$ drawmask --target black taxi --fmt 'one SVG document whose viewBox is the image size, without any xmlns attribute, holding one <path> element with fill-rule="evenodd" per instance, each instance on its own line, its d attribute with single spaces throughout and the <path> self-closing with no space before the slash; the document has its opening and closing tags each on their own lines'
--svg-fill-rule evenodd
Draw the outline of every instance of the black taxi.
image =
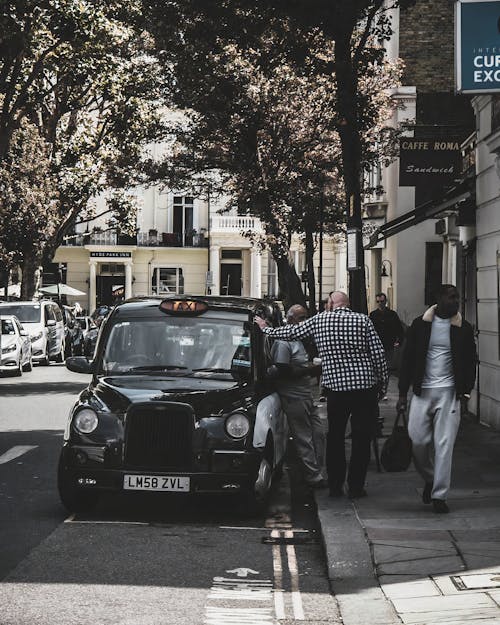
<svg viewBox="0 0 500 625">
<path fill-rule="evenodd" d="M 255 314 L 266 317 L 271 325 L 281 324 L 281 311 L 274 301 L 232 297 L 170 296 L 166 298 L 135 298 L 116 305 L 101 327 L 93 361 L 81 356 L 67 359 L 66 366 L 70 371 L 93 374 L 88 387 L 81 392 L 69 415 L 58 470 L 58 486 L 62 503 L 72 512 L 90 509 L 105 492 L 150 491 L 167 496 L 171 493 L 241 493 L 258 507 L 265 500 L 274 474 L 281 465 L 286 447 L 286 423 L 278 396 L 265 380 L 268 340 L 252 321 Z"/>
</svg>

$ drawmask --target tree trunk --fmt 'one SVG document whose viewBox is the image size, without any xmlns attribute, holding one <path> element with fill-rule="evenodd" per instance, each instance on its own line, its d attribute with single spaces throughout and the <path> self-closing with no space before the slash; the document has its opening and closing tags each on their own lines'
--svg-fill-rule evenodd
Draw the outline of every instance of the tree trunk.
<svg viewBox="0 0 500 625">
<path fill-rule="evenodd" d="M 38 256 L 31 250 L 29 251 L 25 251 L 23 255 L 23 260 L 21 264 L 22 275 L 21 292 L 21 299 L 26 301 L 32 299 L 34 295 L 36 286 L 35 277 L 35 273 L 39 265 L 39 261 Z"/>
<path fill-rule="evenodd" d="M 291 306 L 295 304 L 300 304 L 305 307 L 306 305 L 305 295 L 302 289 L 300 280 L 297 274 L 289 253 L 287 257 L 274 257 L 277 264 L 279 289 L 282 295 L 283 304 L 286 311 Z"/>
<path fill-rule="evenodd" d="M 316 286 L 315 281 L 314 258 L 314 253 L 315 249 L 313 235 L 310 229 L 308 228 L 305 234 L 305 244 L 306 264 L 308 281 L 307 279 L 309 294 L 308 311 L 311 316 L 317 313 L 316 300 Z"/>
<path fill-rule="evenodd" d="M 341 140 L 348 229 L 353 228 L 360 231 L 357 240 L 357 252 L 359 269 L 349 270 L 349 295 L 353 310 L 366 313 L 367 309 L 364 263 L 364 252 L 362 240 L 361 197 L 361 144 L 360 133 L 357 118 L 357 93 L 358 89 L 356 69 L 353 65 L 351 47 L 351 33 L 337 38 L 335 44 L 335 67 L 337 83 L 338 107 L 340 120 L 339 133 Z"/>
</svg>

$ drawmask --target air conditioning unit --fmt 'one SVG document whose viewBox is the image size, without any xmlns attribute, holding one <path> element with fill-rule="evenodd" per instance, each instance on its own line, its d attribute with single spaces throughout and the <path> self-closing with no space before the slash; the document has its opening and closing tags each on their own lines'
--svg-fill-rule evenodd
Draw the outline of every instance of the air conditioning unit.
<svg viewBox="0 0 500 625">
<path fill-rule="evenodd" d="M 454 237 L 458 237 L 459 233 L 456 223 L 456 215 L 451 215 L 438 220 L 435 223 L 435 234 L 443 236 Z"/>
<path fill-rule="evenodd" d="M 447 223 L 447 219 L 443 218 L 444 219 L 439 219 L 435 224 L 435 234 L 438 235 L 446 235 L 447 233 L 447 228 L 448 224 Z"/>
</svg>

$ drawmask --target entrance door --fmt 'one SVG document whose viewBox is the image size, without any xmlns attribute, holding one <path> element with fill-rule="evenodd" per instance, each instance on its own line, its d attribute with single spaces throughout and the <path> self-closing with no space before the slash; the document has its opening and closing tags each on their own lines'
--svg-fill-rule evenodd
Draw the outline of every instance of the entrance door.
<svg viewBox="0 0 500 625">
<path fill-rule="evenodd" d="M 120 275 L 116 275 L 112 276 L 96 276 L 96 286 L 97 306 L 104 305 L 113 306 L 124 298 L 125 277 Z"/>
<path fill-rule="evenodd" d="M 220 286 L 220 295 L 232 295 L 241 296 L 242 288 L 242 264 L 231 264 L 221 263 Z"/>
</svg>

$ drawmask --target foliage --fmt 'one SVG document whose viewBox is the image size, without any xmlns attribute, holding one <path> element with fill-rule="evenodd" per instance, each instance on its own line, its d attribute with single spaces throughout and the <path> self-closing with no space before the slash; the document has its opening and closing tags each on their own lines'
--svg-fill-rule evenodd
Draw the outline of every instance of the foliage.
<svg viewBox="0 0 500 625">
<path fill-rule="evenodd" d="M 57 202 L 58 198 L 56 181 L 50 170 L 49 147 L 39 134 L 35 127 L 23 121 L 20 126 L 12 135 L 8 158 L 0 162 L 0 262 L 6 270 L 24 262 L 24 258 L 27 254 L 40 259 L 45 243 L 53 236 L 57 222 Z"/>
<path fill-rule="evenodd" d="M 24 119 L 29 120 L 50 145 L 50 166 L 58 181 L 59 192 L 53 237 L 42 244 L 48 257 L 72 227 L 79 214 L 83 220 L 92 216 L 92 205 L 88 200 L 109 189 L 111 221 L 130 225 L 134 222 L 130 194 L 113 192 L 126 189 L 145 179 L 144 150 L 149 143 L 162 138 L 161 108 L 164 101 L 164 92 L 158 65 L 151 51 L 151 41 L 141 24 L 141 3 L 137 0 L 109 0 L 102 4 L 87 0 L 48 0 L 42 3 L 30 0 L 0 3 L 0 160 L 8 155 L 13 135 Z"/>
<path fill-rule="evenodd" d="M 192 0 L 187 2 L 169 2 L 167 17 L 160 21 L 157 35 L 168 74 L 174 76 L 172 87 L 177 105 L 186 110 L 185 121 L 173 130 L 179 142 L 173 158 L 158 174 L 179 185 L 197 175 L 201 186 L 207 184 L 214 170 L 221 171 L 220 186 L 230 198 L 229 206 L 259 216 L 264 223 L 266 237 L 258 243 L 270 248 L 276 261 L 288 257 L 292 233 L 298 232 L 311 235 L 320 229 L 319 205 L 323 203 L 323 218 L 327 232 L 336 232 L 345 222 L 344 162 L 340 129 L 344 121 L 338 106 L 338 84 L 334 63 L 335 42 L 316 25 L 304 27 L 293 14 L 293 6 L 280 12 L 279 3 L 267 3 L 267 10 L 250 2 L 225 1 L 214 6 Z M 353 107 L 358 109 L 357 120 L 362 139 L 359 167 L 366 167 L 382 157 L 390 158 L 394 151 L 394 132 L 384 126 L 394 107 L 388 90 L 398 84 L 400 67 L 385 60 L 380 44 L 372 37 L 363 41 L 359 59 L 359 84 Z M 363 34 L 360 30 L 356 39 L 360 46 Z M 297 295 L 284 294 L 297 302 Z M 157 12 L 154 19 L 163 19 Z"/>
</svg>

